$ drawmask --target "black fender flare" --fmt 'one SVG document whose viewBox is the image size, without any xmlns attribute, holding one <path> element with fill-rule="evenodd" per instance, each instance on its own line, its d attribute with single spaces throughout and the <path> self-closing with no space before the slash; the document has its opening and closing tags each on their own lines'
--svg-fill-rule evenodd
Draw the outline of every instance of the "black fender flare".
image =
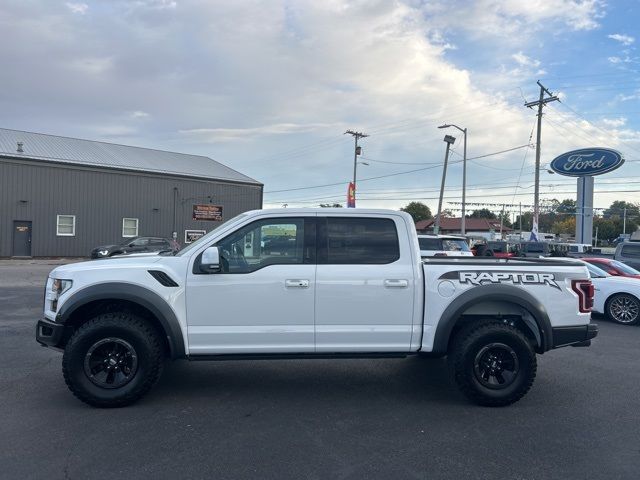
<svg viewBox="0 0 640 480">
<path fill-rule="evenodd" d="M 65 324 L 76 310 L 81 307 L 95 301 L 104 300 L 124 300 L 138 305 L 151 312 L 160 323 L 169 344 L 171 358 L 185 358 L 184 340 L 181 327 L 174 312 L 164 299 L 154 292 L 142 286 L 127 283 L 111 282 L 89 286 L 74 293 L 63 303 L 56 315 L 56 323 Z"/>
<path fill-rule="evenodd" d="M 453 300 L 443 313 L 437 325 L 432 353 L 442 355 L 446 354 L 453 329 L 463 313 L 477 303 L 482 303 L 492 301 L 503 303 L 510 303 L 518 306 L 529 312 L 535 321 L 535 325 L 529 320 L 523 319 L 539 344 L 539 350 L 543 352 L 553 348 L 553 332 L 548 314 L 543 304 L 529 293 L 522 289 L 509 285 L 481 285 L 468 290 Z"/>
</svg>

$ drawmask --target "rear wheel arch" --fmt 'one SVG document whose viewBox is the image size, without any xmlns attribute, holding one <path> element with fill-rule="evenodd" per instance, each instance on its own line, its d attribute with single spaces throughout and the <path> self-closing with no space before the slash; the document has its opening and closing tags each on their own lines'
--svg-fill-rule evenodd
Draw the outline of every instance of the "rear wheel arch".
<svg viewBox="0 0 640 480">
<path fill-rule="evenodd" d="M 433 354 L 445 355 L 449 350 L 450 345 L 457 332 L 471 322 L 485 319 L 500 320 L 521 330 L 531 341 L 537 353 L 542 353 L 552 348 L 553 344 L 553 334 L 549 317 L 544 306 L 530 294 L 516 287 L 509 285 L 483 285 L 471 289 L 459 296 L 450 304 L 442 315 L 436 329 L 433 348 Z"/>
<path fill-rule="evenodd" d="M 182 330 L 175 314 L 165 300 L 155 293 L 139 285 L 120 283 L 97 284 L 78 291 L 69 298 L 61 307 L 56 316 L 56 322 L 68 326 L 67 334 L 63 340 L 64 344 L 76 329 L 92 318 L 102 313 L 111 312 L 129 312 L 139 316 L 153 325 L 160 334 L 170 357 L 174 359 L 185 357 L 184 339 L 182 334 Z"/>
</svg>

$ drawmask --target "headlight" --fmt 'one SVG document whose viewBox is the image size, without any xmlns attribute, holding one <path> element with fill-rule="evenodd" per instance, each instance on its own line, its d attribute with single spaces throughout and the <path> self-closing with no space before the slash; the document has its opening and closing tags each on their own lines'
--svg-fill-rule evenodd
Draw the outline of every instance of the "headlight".
<svg viewBox="0 0 640 480">
<path fill-rule="evenodd" d="M 99 250 L 98 253 L 102 256 L 107 256 L 109 252 L 108 250 Z"/>
<path fill-rule="evenodd" d="M 67 291 L 72 287 L 72 280 L 60 279 L 53 279 L 50 289 L 47 295 L 47 298 L 50 302 L 50 310 L 56 313 L 57 309 L 58 300 L 61 295 Z"/>
</svg>

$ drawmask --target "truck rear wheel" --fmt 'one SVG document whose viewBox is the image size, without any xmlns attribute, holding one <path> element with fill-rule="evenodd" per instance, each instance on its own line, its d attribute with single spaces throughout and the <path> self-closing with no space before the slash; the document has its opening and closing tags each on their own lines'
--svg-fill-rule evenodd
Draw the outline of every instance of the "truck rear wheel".
<svg viewBox="0 0 640 480">
<path fill-rule="evenodd" d="M 134 403 L 149 391 L 160 377 L 164 361 L 163 348 L 159 335 L 150 324 L 141 318 L 126 312 L 100 314 L 78 328 L 65 347 L 62 365 L 65 382 L 74 395 L 87 404 L 98 407 L 121 407 Z"/>
<path fill-rule="evenodd" d="M 487 322 L 460 331 L 453 342 L 449 357 L 455 381 L 464 395 L 477 404 L 485 406 L 504 406 L 514 403 L 524 396 L 531 387 L 535 378 L 537 369 L 536 354 L 530 342 L 520 330 L 508 324 L 499 322 Z"/>
</svg>

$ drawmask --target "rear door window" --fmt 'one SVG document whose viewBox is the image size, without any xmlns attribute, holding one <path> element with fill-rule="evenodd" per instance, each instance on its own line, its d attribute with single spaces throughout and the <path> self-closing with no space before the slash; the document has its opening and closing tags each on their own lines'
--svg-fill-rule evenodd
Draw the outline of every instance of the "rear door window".
<svg viewBox="0 0 640 480">
<path fill-rule="evenodd" d="M 418 238 L 420 250 L 442 250 L 442 243 L 440 239 L 436 238 Z"/>
<path fill-rule="evenodd" d="M 322 228 L 326 233 L 320 243 L 319 256 L 319 263 L 336 264 L 387 264 L 397 261 L 400 257 L 399 241 L 395 223 L 392 219 L 376 218 L 349 218 L 329 217 Z"/>
</svg>

